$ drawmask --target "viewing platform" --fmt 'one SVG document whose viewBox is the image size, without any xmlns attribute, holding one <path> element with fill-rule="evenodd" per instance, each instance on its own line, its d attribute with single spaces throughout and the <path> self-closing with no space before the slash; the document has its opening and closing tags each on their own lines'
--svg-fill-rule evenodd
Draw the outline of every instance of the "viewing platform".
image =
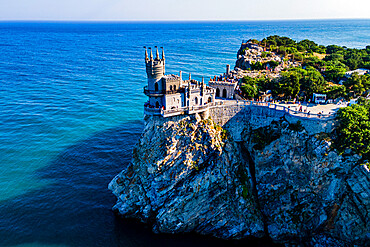
<svg viewBox="0 0 370 247">
<path fill-rule="evenodd" d="M 167 109 L 156 108 L 144 107 L 144 113 L 148 115 L 154 115 L 158 116 L 169 117 L 179 115 L 200 113 L 205 111 L 208 109 L 216 108 L 221 106 L 226 107 L 231 106 L 229 107 L 237 106 L 242 108 L 250 106 L 257 107 L 265 108 L 286 114 L 295 117 L 308 119 L 325 120 L 330 120 L 335 118 L 336 112 L 339 108 L 344 107 L 344 105 L 337 105 L 333 104 L 327 105 L 321 105 L 303 106 L 306 111 L 302 110 L 302 111 L 296 109 L 300 107 L 299 105 L 275 104 L 268 102 L 263 102 L 243 100 L 216 100 L 216 101 L 202 106 L 180 107 L 182 108 L 171 109 L 165 110 Z M 323 109 L 324 110 L 330 113 L 322 113 Z"/>
</svg>

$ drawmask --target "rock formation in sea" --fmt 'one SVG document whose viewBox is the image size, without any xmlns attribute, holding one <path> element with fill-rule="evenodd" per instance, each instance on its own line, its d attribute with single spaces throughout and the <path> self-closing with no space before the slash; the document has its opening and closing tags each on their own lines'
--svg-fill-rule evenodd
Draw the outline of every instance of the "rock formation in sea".
<svg viewBox="0 0 370 247">
<path fill-rule="evenodd" d="M 284 115 L 271 117 L 261 114 L 260 110 L 246 109 L 241 114 L 243 118 L 234 117 L 225 123 L 218 122 L 222 127 L 217 124 L 211 118 L 203 119 L 197 115 L 165 118 L 152 116 L 146 118 L 144 131 L 133 152 L 132 163 L 112 180 L 109 186 L 118 199 L 114 208 L 122 217 L 135 218 L 152 225 L 155 232 L 162 233 L 174 233 L 193 232 L 210 235 L 226 239 L 241 239 L 247 237 L 270 237 L 275 243 L 294 244 L 305 244 L 309 246 L 344 246 L 353 245 L 364 246 L 369 243 L 370 174 L 366 166 L 356 165 L 359 156 L 353 155 L 341 156 L 333 148 L 325 126 L 316 125 L 314 121 L 302 122 Z"/>
</svg>

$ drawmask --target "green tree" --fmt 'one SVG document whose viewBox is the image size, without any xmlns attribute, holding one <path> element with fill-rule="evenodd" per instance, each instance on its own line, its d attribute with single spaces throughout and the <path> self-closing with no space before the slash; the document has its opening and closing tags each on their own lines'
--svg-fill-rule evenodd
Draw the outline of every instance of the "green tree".
<svg viewBox="0 0 370 247">
<path fill-rule="evenodd" d="M 254 70 L 263 70 L 265 68 L 263 64 L 260 62 L 253 62 L 249 65 L 251 65 L 251 69 Z"/>
<path fill-rule="evenodd" d="M 257 85 L 258 91 L 260 91 L 264 92 L 268 90 L 271 90 L 273 86 L 271 82 L 271 79 L 267 77 L 260 77 L 255 81 L 257 81 Z"/>
<path fill-rule="evenodd" d="M 353 73 L 349 79 L 348 77 L 348 80 L 344 82 L 345 87 L 346 85 L 347 91 L 348 93 L 352 93 L 353 95 L 352 94 L 353 97 L 360 96 L 365 92 L 369 90 L 370 88 L 370 75 L 360 75 L 357 73 Z"/>
<path fill-rule="evenodd" d="M 330 54 L 338 52 L 343 52 L 344 50 L 344 48 L 336 45 L 330 45 L 326 47 L 326 50 L 327 54 Z"/>
<path fill-rule="evenodd" d="M 309 67 L 303 75 L 302 79 L 301 80 L 302 90 L 305 92 L 306 96 L 311 97 L 313 93 L 320 93 L 324 91 L 327 85 L 327 83 L 321 73 L 315 69 L 311 67 Z"/>
<path fill-rule="evenodd" d="M 335 85 L 333 86 L 328 86 L 324 89 L 322 93 L 327 94 L 327 98 L 331 99 L 335 99 L 341 97 L 345 97 L 346 95 L 346 87 L 343 85 Z"/>
<path fill-rule="evenodd" d="M 316 68 L 317 69 L 321 69 L 325 67 L 326 63 L 325 61 L 318 58 L 319 57 L 312 56 L 310 57 L 308 57 L 304 59 L 304 61 L 303 65 L 306 66 L 311 66 Z"/>
<path fill-rule="evenodd" d="M 356 153 L 360 155 L 365 159 L 369 159 L 370 149 L 370 133 L 369 110 L 369 104 L 370 103 L 366 102 L 362 104 L 355 104 L 348 107 L 342 108 L 338 111 L 337 118 L 339 123 L 336 132 L 335 145 L 340 152 L 344 151 L 348 148 L 352 150 Z"/>
<path fill-rule="evenodd" d="M 249 99 L 253 99 L 258 93 L 257 82 L 256 84 L 256 79 L 251 77 L 246 76 L 242 78 L 242 80 L 241 87 L 240 87 L 245 97 Z"/>
<path fill-rule="evenodd" d="M 296 71 L 287 71 L 281 73 L 282 75 L 278 83 L 278 87 L 277 92 L 278 90 L 279 94 L 284 94 L 286 98 L 287 97 L 295 98 L 300 91 L 301 83 L 300 85 L 300 80 L 302 77 L 302 75 Z"/>
<path fill-rule="evenodd" d="M 263 65 L 263 67 L 266 67 L 268 65 L 271 67 L 269 68 L 275 69 L 279 64 L 279 62 L 271 60 L 272 61 L 265 62 Z"/>
<path fill-rule="evenodd" d="M 334 53 L 332 54 L 331 54 L 325 57 L 324 60 L 326 61 L 330 61 L 337 62 L 335 61 L 342 62 L 344 61 L 344 55 L 340 53 Z"/>
<path fill-rule="evenodd" d="M 324 73 L 325 79 L 328 81 L 339 82 L 340 80 L 344 75 L 347 70 L 344 64 L 338 61 L 330 61 L 326 63 L 326 69 Z"/>
</svg>

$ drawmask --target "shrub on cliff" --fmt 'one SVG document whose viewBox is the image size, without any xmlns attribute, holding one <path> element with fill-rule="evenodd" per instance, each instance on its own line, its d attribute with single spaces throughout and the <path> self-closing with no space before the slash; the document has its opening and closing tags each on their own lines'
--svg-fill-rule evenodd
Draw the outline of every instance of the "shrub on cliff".
<svg viewBox="0 0 370 247">
<path fill-rule="evenodd" d="M 360 75 L 357 73 L 353 73 L 349 79 L 343 83 L 344 85 L 347 89 L 349 95 L 354 97 L 363 95 L 364 93 L 370 89 L 370 74 Z"/>
<path fill-rule="evenodd" d="M 370 100 L 359 100 L 359 103 L 348 107 L 342 108 L 338 111 L 337 118 L 339 123 L 336 129 L 335 146 L 339 151 L 343 153 L 346 149 L 350 149 L 357 154 L 361 155 L 363 160 L 368 160 L 370 157 Z"/>
<path fill-rule="evenodd" d="M 253 99 L 258 93 L 257 83 L 256 78 L 253 78 L 251 77 L 246 76 L 242 78 L 241 83 L 242 81 L 241 88 L 241 89 L 245 97 L 249 99 Z"/>
<path fill-rule="evenodd" d="M 303 76 L 299 72 L 295 71 L 289 71 L 285 72 L 280 73 L 282 76 L 275 87 L 274 91 L 273 91 L 275 95 L 282 94 L 283 94 L 287 97 L 291 97 L 292 98 L 296 97 L 299 92 L 300 92 L 301 86 L 300 80 L 301 80 Z"/>
</svg>

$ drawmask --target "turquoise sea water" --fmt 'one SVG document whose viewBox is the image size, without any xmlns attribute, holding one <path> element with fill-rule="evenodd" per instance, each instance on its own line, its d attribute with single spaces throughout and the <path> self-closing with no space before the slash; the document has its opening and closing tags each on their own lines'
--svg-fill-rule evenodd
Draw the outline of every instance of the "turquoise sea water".
<svg viewBox="0 0 370 247">
<path fill-rule="evenodd" d="M 116 198 L 107 190 L 107 183 L 130 162 L 132 147 L 139 137 L 142 127 L 145 75 L 143 46 L 165 46 L 167 73 L 191 72 L 194 79 L 207 78 L 224 72 L 226 64 L 234 66 L 238 49 L 242 40 L 252 38 L 260 39 L 269 35 L 285 35 L 297 40 L 310 39 L 322 45 L 336 44 L 349 47 L 362 48 L 370 44 L 370 20 L 328 20 L 324 21 L 284 21 L 185 23 L 70 23 L 0 22 L 0 246 L 174 246 L 210 246 L 226 244 L 217 240 L 191 236 L 154 235 L 145 226 L 115 218 L 111 210 Z M 257 243 L 249 241 L 252 246 Z"/>
</svg>

